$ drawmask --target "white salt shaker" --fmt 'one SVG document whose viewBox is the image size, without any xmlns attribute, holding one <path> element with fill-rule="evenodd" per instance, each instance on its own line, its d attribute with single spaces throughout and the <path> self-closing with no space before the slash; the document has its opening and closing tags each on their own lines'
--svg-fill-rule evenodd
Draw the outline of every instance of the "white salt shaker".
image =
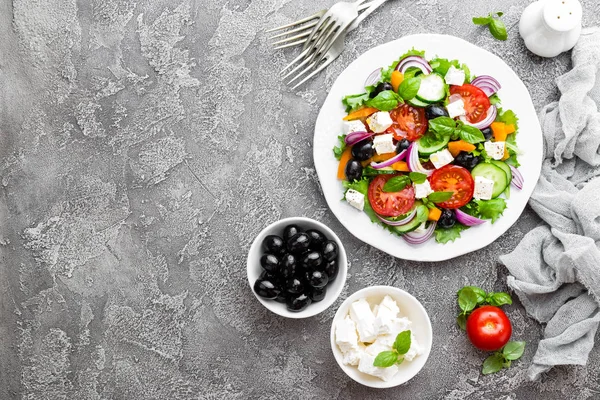
<svg viewBox="0 0 600 400">
<path fill-rule="evenodd" d="M 521 17 L 519 27 L 520 34 L 523 38 L 528 49 L 535 54 L 544 57 L 553 57 L 574 47 L 581 33 L 582 7 L 578 0 L 540 0 L 529 5 L 524 11 Z"/>
</svg>

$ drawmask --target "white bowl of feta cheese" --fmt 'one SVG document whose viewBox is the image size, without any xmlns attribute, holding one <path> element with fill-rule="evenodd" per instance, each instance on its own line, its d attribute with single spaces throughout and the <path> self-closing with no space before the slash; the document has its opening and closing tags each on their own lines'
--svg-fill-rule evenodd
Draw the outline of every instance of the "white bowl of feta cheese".
<svg viewBox="0 0 600 400">
<path fill-rule="evenodd" d="M 332 350 L 337 363 L 348 376 L 360 384 L 375 388 L 391 388 L 407 382 L 421 370 L 427 361 L 432 345 L 432 329 L 430 320 L 426 311 L 420 302 L 412 295 L 401 289 L 389 286 L 373 286 L 359 290 L 345 300 L 338 310 L 333 320 L 330 337 Z M 397 357 L 403 361 L 384 368 L 373 366 L 376 356 L 382 352 L 394 352 L 394 343 L 399 333 L 410 331 L 410 349 Z"/>
</svg>

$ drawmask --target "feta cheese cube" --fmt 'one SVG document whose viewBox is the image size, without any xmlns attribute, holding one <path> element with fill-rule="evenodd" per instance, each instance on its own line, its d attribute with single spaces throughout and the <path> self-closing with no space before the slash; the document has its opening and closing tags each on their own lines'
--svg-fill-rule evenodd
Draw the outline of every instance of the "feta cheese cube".
<svg viewBox="0 0 600 400">
<path fill-rule="evenodd" d="M 446 165 L 451 163 L 454 159 L 448 149 L 445 149 L 438 152 L 434 153 L 430 156 L 430 161 L 432 162 L 436 169 L 438 169 Z"/>
<path fill-rule="evenodd" d="M 465 116 L 466 112 L 464 106 L 464 101 L 462 99 L 449 103 L 446 107 L 450 118 L 455 118 L 461 116 Z"/>
<path fill-rule="evenodd" d="M 480 176 L 475 176 L 475 183 L 473 197 L 480 200 L 490 200 L 492 197 L 493 189 L 494 185 L 494 181 Z"/>
<path fill-rule="evenodd" d="M 396 318 L 397 313 L 387 307 L 381 306 L 378 310 L 376 316 L 376 320 L 378 335 L 390 333 L 393 328 L 393 322 Z"/>
<path fill-rule="evenodd" d="M 394 300 L 388 295 L 386 295 L 382 300 L 380 303 L 380 307 L 385 307 L 389 310 L 392 311 L 394 319 L 398 314 L 400 310 L 395 300 Z"/>
<path fill-rule="evenodd" d="M 398 367 L 395 365 L 386 368 L 374 367 L 373 363 L 377 355 L 371 355 L 367 353 L 363 353 L 360 359 L 358 366 L 359 371 L 379 378 L 385 381 L 392 379 L 398 371 Z"/>
<path fill-rule="evenodd" d="M 346 318 L 342 320 L 338 320 L 336 323 L 335 336 L 336 334 L 336 343 L 342 352 L 345 353 L 349 351 L 358 349 L 358 339 L 355 322 L 349 317 L 351 316 L 346 316 Z"/>
<path fill-rule="evenodd" d="M 347 135 L 348 134 L 354 132 L 365 132 L 368 130 L 367 129 L 363 122 L 359 120 L 353 120 L 351 121 L 343 121 L 343 133 Z"/>
<path fill-rule="evenodd" d="M 501 160 L 504 156 L 505 148 L 505 144 L 507 144 L 503 141 L 499 142 L 495 142 L 487 141 L 484 143 L 484 147 L 488 155 L 495 160 Z"/>
<path fill-rule="evenodd" d="M 431 188 L 429 180 L 425 180 L 425 182 L 421 184 L 414 184 L 415 194 L 416 199 L 421 199 L 426 197 L 434 191 Z"/>
<path fill-rule="evenodd" d="M 358 335 L 360 341 L 366 343 L 371 343 L 377 338 L 377 329 L 375 320 L 375 316 L 372 312 L 368 302 L 363 298 L 351 304 L 350 309 L 350 315 L 353 321 L 355 322 Z"/>
<path fill-rule="evenodd" d="M 373 140 L 373 145 L 378 155 L 379 154 L 383 154 L 395 152 L 396 148 L 393 142 L 393 134 L 385 134 L 381 135 L 376 135 Z"/>
<path fill-rule="evenodd" d="M 457 85 L 459 86 L 464 84 L 465 78 L 465 74 L 464 70 L 460 69 L 457 68 L 452 65 L 448 70 L 444 78 L 446 83 L 450 85 Z"/>
<path fill-rule="evenodd" d="M 367 123 L 370 129 L 375 133 L 379 133 L 383 132 L 387 129 L 392 125 L 393 121 L 390 116 L 389 112 L 381 112 L 381 111 L 373 114 L 367 119 Z"/>
<path fill-rule="evenodd" d="M 365 346 L 359 343 L 358 347 L 355 349 L 351 349 L 344 353 L 343 358 L 342 362 L 346 365 L 350 365 L 357 366 L 363 353 L 365 352 Z"/>
<path fill-rule="evenodd" d="M 379 335 L 375 341 L 371 344 L 367 346 L 365 350 L 367 354 L 377 356 L 380 352 L 385 351 L 391 351 L 395 338 L 392 337 L 392 335 Z"/>
<path fill-rule="evenodd" d="M 346 192 L 345 197 L 346 201 L 353 207 L 359 210 L 364 210 L 365 198 L 363 194 L 353 189 L 348 189 Z"/>
</svg>

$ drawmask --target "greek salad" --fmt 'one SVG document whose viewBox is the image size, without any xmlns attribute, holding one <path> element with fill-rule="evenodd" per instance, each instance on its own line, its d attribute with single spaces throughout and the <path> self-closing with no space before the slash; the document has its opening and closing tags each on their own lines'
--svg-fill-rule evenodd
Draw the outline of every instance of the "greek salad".
<svg viewBox="0 0 600 400">
<path fill-rule="evenodd" d="M 425 59 L 425 52 L 412 49 L 386 68 L 376 69 L 366 80 L 364 93 L 347 95 L 342 99 L 347 115 L 342 119 L 343 131 L 333 151 L 339 162 L 337 177 L 343 182 L 345 202 L 366 213 L 372 221 L 405 239 L 410 244 L 421 244 L 433 237 L 441 244 L 458 239 L 462 231 L 489 221 L 493 224 L 505 210 L 511 186 L 522 189 L 523 178 L 519 171 L 518 150 L 515 139 L 518 132 L 518 118 L 512 110 L 503 109 L 498 93 L 502 85 L 489 75 L 473 76 L 467 66 L 458 61 L 441 58 Z"/>
</svg>

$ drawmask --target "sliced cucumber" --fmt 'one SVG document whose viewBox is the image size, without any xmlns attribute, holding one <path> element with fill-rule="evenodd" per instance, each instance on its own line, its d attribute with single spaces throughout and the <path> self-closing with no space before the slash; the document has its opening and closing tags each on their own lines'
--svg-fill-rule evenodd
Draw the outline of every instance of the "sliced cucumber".
<svg viewBox="0 0 600 400">
<path fill-rule="evenodd" d="M 493 191 L 492 194 L 492 198 L 495 198 L 502 194 L 510 182 L 507 179 L 507 175 L 503 169 L 491 163 L 479 163 L 471 172 L 472 176 L 475 177 L 480 176 L 494 181 Z"/>
<path fill-rule="evenodd" d="M 426 103 L 434 103 L 442 101 L 446 96 L 446 84 L 443 77 L 436 73 L 432 73 L 428 75 L 420 75 L 421 79 L 420 86 L 416 96 L 417 99 Z"/>
<path fill-rule="evenodd" d="M 446 147 L 451 137 L 448 136 L 441 139 L 436 138 L 433 134 L 428 132 L 422 137 L 417 142 L 418 146 L 418 150 L 419 154 L 427 156 L 439 151 Z"/>
<path fill-rule="evenodd" d="M 512 180 L 512 172 L 509 166 L 505 162 L 493 160 L 492 159 L 491 163 L 496 166 L 500 168 L 505 172 L 507 177 L 507 181 L 510 183 Z"/>
<path fill-rule="evenodd" d="M 390 228 L 399 234 L 410 232 L 418 228 L 418 226 L 427 220 L 429 212 L 428 208 L 424 205 L 420 204 L 416 206 L 416 216 L 408 223 L 404 225 L 392 227 Z"/>
<path fill-rule="evenodd" d="M 407 99 L 407 103 L 413 106 L 418 107 L 426 107 L 430 104 L 419 100 L 416 96 L 415 98 L 408 100 Z"/>
</svg>

